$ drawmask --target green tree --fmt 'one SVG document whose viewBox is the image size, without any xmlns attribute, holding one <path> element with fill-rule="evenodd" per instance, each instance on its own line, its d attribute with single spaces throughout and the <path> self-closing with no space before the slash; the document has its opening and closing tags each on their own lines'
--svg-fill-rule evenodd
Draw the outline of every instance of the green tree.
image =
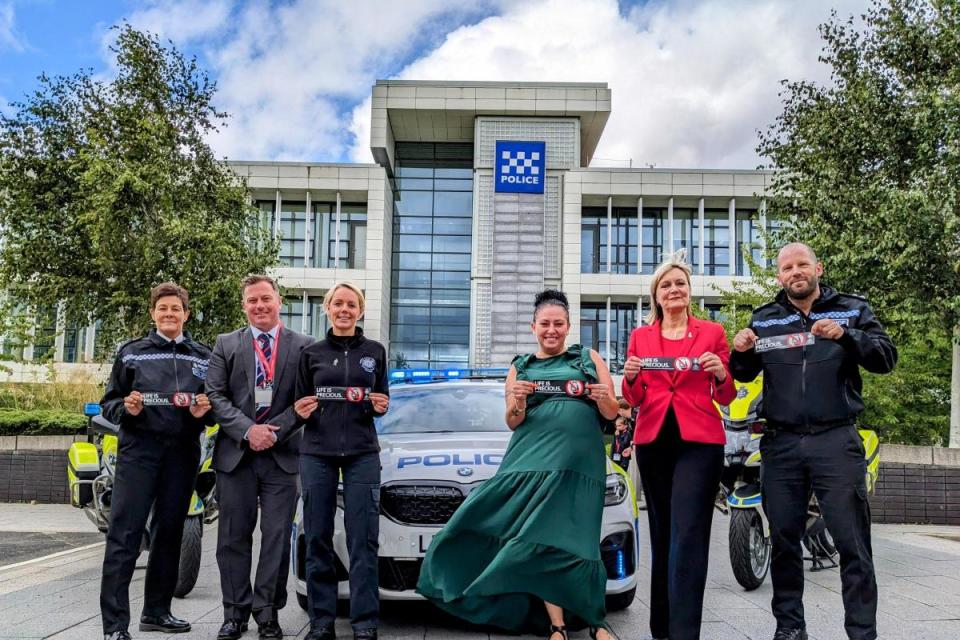
<svg viewBox="0 0 960 640">
<path fill-rule="evenodd" d="M 0 253 L 0 286 L 8 291 L 11 302 L 33 309 L 58 307 L 66 323 L 100 321 L 107 341 L 142 334 L 149 327 L 148 288 L 162 281 L 173 280 L 190 290 L 193 315 L 189 326 L 200 339 L 210 341 L 218 332 L 233 329 L 241 320 L 238 285 L 244 274 L 263 271 L 275 263 L 276 247 L 257 223 L 246 186 L 214 154 L 205 141 L 227 118 L 212 105 L 216 87 L 195 61 L 153 36 L 126 25 L 116 28 L 117 38 L 110 50 L 115 57 L 115 78 L 102 81 L 88 69 L 68 77 L 40 77 L 38 89 L 15 107 L 15 114 L 0 118 L 0 227 L 4 231 Z"/>
<path fill-rule="evenodd" d="M 950 349 L 942 339 L 960 324 L 960 91 L 960 0 L 874 0 L 861 22 L 839 18 L 836 13 L 819 29 L 825 45 L 820 59 L 831 68 L 831 81 L 825 85 L 804 81 L 784 82 L 783 111 L 761 138 L 758 149 L 776 171 L 769 206 L 770 214 L 793 219 L 792 236 L 809 243 L 826 263 L 828 280 L 840 289 L 865 294 L 901 342 L 905 341 L 929 362 L 949 359 Z M 952 429 L 951 444 L 960 446 L 960 348 L 954 346 Z"/>
</svg>

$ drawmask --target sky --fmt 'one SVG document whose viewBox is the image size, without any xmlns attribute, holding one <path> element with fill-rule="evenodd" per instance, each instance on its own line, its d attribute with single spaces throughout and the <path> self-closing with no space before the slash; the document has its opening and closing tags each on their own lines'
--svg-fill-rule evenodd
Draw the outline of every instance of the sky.
<svg viewBox="0 0 960 640">
<path fill-rule="evenodd" d="M 781 110 L 781 80 L 829 81 L 829 69 L 817 61 L 822 45 L 817 29 L 835 9 L 842 17 L 864 13 L 868 0 L 365 0 L 0 0 L 0 112 L 11 113 L 16 102 L 36 89 L 38 75 L 69 75 L 86 68 L 105 78 L 112 74 L 109 46 L 115 33 L 110 27 L 125 22 L 155 33 L 196 58 L 218 83 L 215 105 L 231 114 L 226 126 L 208 140 L 218 155 L 231 159 L 327 162 L 369 162 L 370 88 L 377 79 L 572 82 L 607 82 L 613 93 L 612 111 L 592 165 L 673 168 L 755 169 L 764 162 L 755 152 L 759 131 L 770 127 Z"/>
</svg>

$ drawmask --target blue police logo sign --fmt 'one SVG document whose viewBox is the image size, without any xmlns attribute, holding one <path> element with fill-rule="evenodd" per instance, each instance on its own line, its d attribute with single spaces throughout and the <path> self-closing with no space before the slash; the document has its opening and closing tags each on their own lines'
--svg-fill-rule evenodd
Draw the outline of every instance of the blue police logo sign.
<svg viewBox="0 0 960 640">
<path fill-rule="evenodd" d="M 497 141 L 495 149 L 495 192 L 506 193 L 543 193 L 545 180 L 545 142 Z"/>
</svg>

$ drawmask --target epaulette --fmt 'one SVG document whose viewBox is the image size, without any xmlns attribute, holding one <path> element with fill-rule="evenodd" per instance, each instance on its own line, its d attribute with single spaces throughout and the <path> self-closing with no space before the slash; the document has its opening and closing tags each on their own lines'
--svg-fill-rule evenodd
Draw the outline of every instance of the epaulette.
<svg viewBox="0 0 960 640">
<path fill-rule="evenodd" d="M 148 336 L 143 336 L 131 339 L 123 343 L 117 347 L 116 352 L 118 354 L 124 350 L 128 346 L 139 341 L 143 340 L 147 340 Z"/>
<path fill-rule="evenodd" d="M 836 292 L 838 297 L 844 297 L 851 298 L 865 302 L 869 303 L 869 300 L 865 297 L 857 294 Z"/>
<path fill-rule="evenodd" d="M 755 313 L 759 311 L 778 304 L 777 300 L 773 300 L 760 306 L 754 309 L 753 313 Z"/>
</svg>

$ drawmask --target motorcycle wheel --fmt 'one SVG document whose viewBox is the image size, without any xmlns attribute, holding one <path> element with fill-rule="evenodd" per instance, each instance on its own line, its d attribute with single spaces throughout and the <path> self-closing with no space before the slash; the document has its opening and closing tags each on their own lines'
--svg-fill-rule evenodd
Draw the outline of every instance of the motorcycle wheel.
<svg viewBox="0 0 960 640">
<path fill-rule="evenodd" d="M 728 536 L 731 567 L 736 580 L 747 591 L 757 589 L 764 581 L 769 568 L 771 553 L 771 541 L 764 537 L 763 523 L 756 509 L 732 509 Z"/>
<path fill-rule="evenodd" d="M 174 597 L 183 598 L 191 592 L 197 582 L 201 561 L 203 524 L 202 515 L 187 517 L 184 526 L 177 584 L 174 591 Z"/>
</svg>

